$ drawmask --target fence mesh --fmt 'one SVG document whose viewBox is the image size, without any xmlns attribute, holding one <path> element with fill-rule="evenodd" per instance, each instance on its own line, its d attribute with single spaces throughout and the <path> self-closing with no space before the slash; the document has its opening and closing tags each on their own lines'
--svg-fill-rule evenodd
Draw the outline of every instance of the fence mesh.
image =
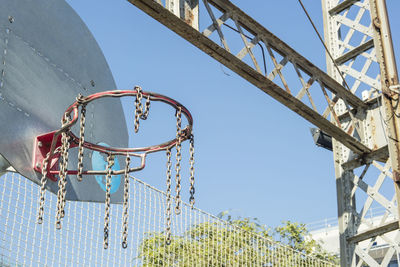
<svg viewBox="0 0 400 267">
<path fill-rule="evenodd" d="M 330 263 L 295 251 L 281 244 L 247 231 L 235 225 L 195 208 L 191 209 L 187 204 L 183 204 L 181 215 L 172 214 L 172 244 L 166 245 L 165 239 L 165 193 L 135 178 L 131 178 L 130 189 L 128 247 L 124 250 L 121 245 L 122 227 L 122 205 L 111 205 L 111 212 L 109 246 L 107 250 L 103 249 L 104 223 L 104 203 L 67 202 L 66 213 L 61 230 L 55 229 L 56 196 L 47 191 L 43 224 L 39 225 L 36 222 L 37 216 L 39 187 L 27 179 L 15 173 L 8 173 L 0 177 L 0 267 L 11 266 L 325 266 L 335 266 Z"/>
</svg>

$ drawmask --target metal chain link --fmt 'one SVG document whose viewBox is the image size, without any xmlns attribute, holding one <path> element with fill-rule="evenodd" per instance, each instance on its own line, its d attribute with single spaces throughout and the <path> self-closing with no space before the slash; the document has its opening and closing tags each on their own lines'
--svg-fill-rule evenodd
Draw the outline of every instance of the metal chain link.
<svg viewBox="0 0 400 267">
<path fill-rule="evenodd" d="M 67 181 L 66 176 L 67 178 L 68 164 L 68 153 L 70 145 L 69 141 L 70 137 L 66 135 L 66 147 L 64 151 L 63 159 L 64 163 L 64 172 L 62 182 L 63 180 L 62 196 L 62 200 L 61 217 L 64 218 L 65 214 L 66 196 L 66 187 Z"/>
<path fill-rule="evenodd" d="M 141 102 L 142 98 L 142 91 L 141 87 L 137 86 L 136 88 L 135 86 L 136 91 L 137 91 L 135 103 L 135 113 L 134 126 L 134 130 L 136 134 L 139 130 L 139 118 L 142 116 L 143 112 L 143 107 Z"/>
<path fill-rule="evenodd" d="M 57 200 L 57 204 L 56 221 L 56 229 L 61 229 L 61 208 L 62 196 L 61 198 L 62 184 L 61 179 L 59 179 L 58 183 Z"/>
<path fill-rule="evenodd" d="M 176 146 L 176 162 L 175 169 L 176 173 L 175 178 L 176 186 L 175 207 L 175 214 L 178 215 L 181 213 L 181 198 L 180 194 L 181 188 L 181 174 L 180 176 L 182 154 L 181 153 L 181 141 L 182 143 L 181 136 L 181 107 L 179 107 L 176 114 L 177 122 L 176 124 L 177 128 L 176 137 L 177 141 Z"/>
<path fill-rule="evenodd" d="M 145 120 L 147 119 L 149 113 L 150 107 L 150 94 L 149 96 L 148 94 L 147 99 L 145 103 L 145 108 L 143 113 L 141 114 L 140 119 Z"/>
<path fill-rule="evenodd" d="M 42 163 L 42 177 L 40 181 L 41 183 L 40 192 L 39 203 L 38 218 L 37 222 L 38 224 L 42 224 L 43 220 L 44 209 L 46 185 L 47 183 L 48 164 L 49 162 L 50 152 L 48 152 Z M 53 155 L 60 152 L 61 148 L 62 147 L 58 147 L 58 148 L 54 150 Z"/>
<path fill-rule="evenodd" d="M 38 224 L 42 224 L 43 222 L 44 206 L 45 198 L 45 192 L 46 188 L 45 188 L 47 181 L 47 173 L 48 163 L 50 155 L 50 151 L 46 156 L 42 163 L 42 174 L 40 191 L 39 204 L 38 217 L 37 222 Z"/>
<path fill-rule="evenodd" d="M 189 161 L 190 165 L 190 191 L 189 189 L 190 195 L 189 202 L 191 206 L 192 210 L 194 208 L 195 200 L 194 196 L 195 192 L 195 185 L 194 187 L 195 182 L 194 171 L 195 173 L 194 164 L 194 136 L 192 135 L 190 139 L 190 145 L 189 149 L 190 157 Z"/>
<path fill-rule="evenodd" d="M 166 244 L 169 245 L 171 244 L 171 206 L 172 202 L 171 189 L 171 165 L 172 167 L 171 158 L 171 150 L 169 147 L 166 151 L 167 160 L 166 183 L 167 187 L 166 192 Z"/>
<path fill-rule="evenodd" d="M 127 247 L 128 225 L 129 213 L 128 215 L 129 205 L 129 170 L 130 158 L 128 154 L 126 157 L 126 161 L 124 177 L 124 188 L 123 209 L 123 223 L 122 242 L 122 246 L 125 250 Z"/>
<path fill-rule="evenodd" d="M 65 166 L 66 168 L 65 160 L 67 156 L 68 158 L 67 144 L 68 142 L 67 135 L 64 131 L 61 135 L 62 135 L 61 140 L 61 147 L 59 165 L 59 170 L 60 168 L 59 175 L 58 185 L 57 198 L 57 202 L 56 223 L 56 229 L 61 229 L 61 218 L 63 218 L 65 214 L 64 215 L 63 208 L 63 193 L 64 191 L 63 186 L 67 184 L 63 181 L 66 176 L 65 173 L 66 171 Z M 65 113 L 64 115 L 61 122 L 63 127 L 68 121 L 68 117 Z"/>
<path fill-rule="evenodd" d="M 64 211 L 65 206 L 66 186 L 67 182 L 66 177 L 68 165 L 68 158 L 69 140 L 69 136 L 64 132 L 62 133 L 61 144 L 62 142 L 61 149 L 61 155 L 62 159 L 60 161 L 60 166 L 58 186 L 57 198 L 57 202 L 56 225 L 56 229 L 61 229 L 61 219 L 64 217 L 65 213 L 65 209 Z"/>
<path fill-rule="evenodd" d="M 111 179 L 112 167 L 114 164 L 114 155 L 109 154 L 107 157 L 107 165 L 106 169 L 107 173 L 106 178 L 106 189 L 105 204 L 105 208 L 104 229 L 104 241 L 103 243 L 104 249 L 107 249 L 108 247 L 109 219 L 110 215 L 110 200 L 111 196 L 110 192 L 111 188 Z"/>
<path fill-rule="evenodd" d="M 61 174 L 63 166 L 64 166 L 60 158 L 60 170 L 59 175 L 57 197 L 57 202 L 56 206 L 57 210 L 56 215 L 56 229 L 61 229 L 61 206 L 62 198 L 61 194 L 62 190 L 62 186 L 63 184 L 61 180 Z M 64 147 L 62 144 L 61 153 L 62 155 L 63 153 Z"/>
<path fill-rule="evenodd" d="M 84 154 L 83 155 L 84 150 L 83 146 L 85 138 L 84 134 L 85 128 L 85 121 L 86 109 L 86 105 L 82 105 L 81 110 L 80 130 L 79 146 L 78 151 L 78 170 L 77 179 L 78 181 L 82 181 L 83 164 L 83 160 Z"/>
</svg>

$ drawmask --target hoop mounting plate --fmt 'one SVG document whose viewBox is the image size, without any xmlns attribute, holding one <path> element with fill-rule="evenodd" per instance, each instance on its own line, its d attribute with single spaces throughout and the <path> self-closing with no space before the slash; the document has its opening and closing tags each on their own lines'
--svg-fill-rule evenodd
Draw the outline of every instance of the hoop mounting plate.
<svg viewBox="0 0 400 267">
<path fill-rule="evenodd" d="M 57 131 L 53 131 L 36 137 L 34 147 L 34 158 L 33 167 L 36 172 L 42 173 L 42 167 L 43 161 L 48 153 L 50 152 L 53 138 Z M 53 181 L 59 180 L 55 177 L 54 171 L 59 172 L 59 165 L 60 153 L 55 153 L 48 164 L 48 172 L 47 177 Z M 56 147 L 61 146 L 61 135 L 59 135 L 56 140 Z M 74 143 L 71 143 L 70 148 L 78 146 Z"/>
</svg>

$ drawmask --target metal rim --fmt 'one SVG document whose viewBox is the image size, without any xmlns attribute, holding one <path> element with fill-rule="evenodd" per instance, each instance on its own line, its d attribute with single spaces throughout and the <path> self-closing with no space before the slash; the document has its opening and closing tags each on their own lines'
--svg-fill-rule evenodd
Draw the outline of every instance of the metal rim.
<svg viewBox="0 0 400 267">
<path fill-rule="evenodd" d="M 106 91 L 90 95 L 86 97 L 78 98 L 65 112 L 64 116 L 72 116 L 72 119 L 61 128 L 55 135 L 56 137 L 63 132 L 66 132 L 71 138 L 71 142 L 79 143 L 79 138 L 71 131 L 71 127 L 76 124 L 79 117 L 79 106 L 83 106 L 98 99 L 108 97 L 118 97 L 137 96 L 138 90 L 113 90 L 111 91 Z M 176 138 L 160 144 L 146 147 L 136 148 L 125 148 L 107 147 L 84 141 L 83 146 L 88 149 L 98 151 L 104 153 L 118 155 L 131 155 L 132 153 L 143 152 L 146 154 L 161 151 L 174 146 L 177 142 L 177 138 Z M 173 99 L 163 95 L 151 92 L 141 91 L 142 95 L 145 97 L 150 97 L 150 101 L 159 101 L 168 104 L 177 110 L 181 107 L 181 111 L 185 116 L 187 118 L 188 124 L 181 132 L 181 142 L 190 139 L 192 135 L 193 121 L 192 115 L 186 107 Z"/>
</svg>

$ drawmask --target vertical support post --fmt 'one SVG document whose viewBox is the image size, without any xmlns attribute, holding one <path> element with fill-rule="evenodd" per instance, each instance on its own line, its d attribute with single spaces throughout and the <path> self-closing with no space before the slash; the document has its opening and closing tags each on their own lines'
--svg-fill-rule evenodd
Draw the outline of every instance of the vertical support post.
<svg viewBox="0 0 400 267">
<path fill-rule="evenodd" d="M 181 0 L 180 7 L 180 16 L 186 23 L 190 25 L 197 30 L 199 30 L 199 0 Z"/>
<path fill-rule="evenodd" d="M 354 211 L 356 210 L 356 206 L 355 195 L 352 196 L 352 181 L 355 174 L 351 171 L 345 171 L 341 165 L 347 161 L 351 153 L 348 148 L 347 148 L 337 140 L 333 138 L 333 152 L 336 183 L 337 198 L 338 220 L 339 233 L 340 255 L 340 266 L 347 266 L 352 267 L 356 265 L 355 252 L 355 245 L 347 242 L 347 238 L 355 234 L 356 232 Z M 337 4 L 338 0 L 322 0 L 323 17 L 324 27 L 324 35 L 325 43 L 333 57 L 336 58 L 340 55 L 337 50 L 339 46 L 337 42 L 340 38 L 340 31 L 336 23 L 329 16 L 329 11 Z M 327 53 L 326 58 L 327 68 L 328 74 L 339 82 L 343 82 L 329 55 Z M 335 107 L 335 111 L 338 115 L 342 114 L 345 110 L 343 101 L 339 100 Z"/>
<path fill-rule="evenodd" d="M 390 236 L 385 234 L 395 230 L 383 229 L 386 224 L 393 223 L 388 215 L 396 217 L 400 212 L 400 205 L 397 203 L 397 213 L 392 208 L 394 198 L 400 204 L 400 103 L 397 68 L 395 61 L 385 0 L 322 0 L 324 23 L 325 42 L 336 63 L 327 56 L 327 66 L 329 75 L 339 82 L 343 82 L 339 72 L 344 74 L 354 94 L 366 93 L 366 99 L 377 98 L 376 108 L 371 106 L 364 110 L 358 110 L 356 114 L 363 114 L 367 117 L 361 116 L 360 122 L 364 130 L 363 136 L 359 137 L 371 148 L 376 149 L 383 148 L 387 145 L 389 152 L 385 168 L 375 160 L 351 167 L 344 167 L 351 159 L 351 153 L 337 140 L 333 140 L 333 147 L 337 192 L 340 244 L 341 266 L 386 266 L 390 261 L 398 247 L 398 234 Z M 368 223 L 365 216 L 367 211 L 371 209 L 373 201 L 385 208 L 385 218 L 377 225 Z M 385 251 L 380 257 L 374 258 L 370 252 L 374 250 L 373 243 L 379 236 L 395 248 Z M 395 197 L 391 192 L 379 191 L 385 179 L 393 176 L 395 184 Z M 362 30 L 361 21 L 365 13 L 370 13 L 372 23 L 368 32 Z M 364 175 L 368 172 L 369 166 L 376 166 L 380 172 L 379 176 L 370 172 L 372 176 L 368 175 L 370 180 L 363 180 Z M 372 118 L 378 124 L 387 126 L 382 128 L 382 133 L 386 132 L 387 139 L 371 125 Z M 352 66 L 357 59 L 364 60 L 365 63 L 361 71 Z M 340 99 L 335 106 L 335 111 L 339 116 L 343 111 L 343 104 Z M 374 115 L 382 105 L 385 110 L 385 118 Z M 362 40 L 351 44 L 350 41 L 355 34 L 362 36 Z M 363 239 L 357 238 L 368 232 L 370 237 Z M 358 198 L 356 203 L 356 194 L 366 196 L 365 200 Z M 371 88 L 369 91 L 357 92 L 357 89 Z M 357 167 L 363 167 L 362 173 L 357 175 Z M 347 15 L 352 12 L 356 13 L 355 18 Z M 362 206 L 359 213 L 356 208 L 356 204 Z M 377 71 L 366 72 L 374 66 Z M 388 170 L 392 166 L 392 176 Z M 374 190 L 373 194 L 367 191 Z"/>
<path fill-rule="evenodd" d="M 190 25 L 197 30 L 199 30 L 199 0 L 166 0 L 166 7 L 169 11 L 182 19 L 188 24 Z"/>
<path fill-rule="evenodd" d="M 337 140 L 333 139 L 334 162 L 336 182 L 337 198 L 338 220 L 339 233 L 340 255 L 340 266 L 356 266 L 355 251 L 355 244 L 347 242 L 347 238 L 353 236 L 356 232 L 356 219 L 355 215 L 356 207 L 356 202 L 355 197 L 352 193 L 352 181 L 354 177 L 353 171 L 344 171 L 341 165 L 346 162 L 346 157 L 343 157 L 350 151 Z"/>
<path fill-rule="evenodd" d="M 167 9 L 172 13 L 177 16 L 180 17 L 180 1 L 182 0 L 166 0 L 165 4 L 166 9 Z"/>
<path fill-rule="evenodd" d="M 400 102 L 398 73 L 395 58 L 392 41 L 390 28 L 385 0 L 370 0 L 371 16 L 374 33 L 374 43 L 378 60 L 380 64 L 383 101 L 387 126 L 388 146 L 395 188 L 398 211 L 400 215 L 400 140 Z"/>
</svg>

